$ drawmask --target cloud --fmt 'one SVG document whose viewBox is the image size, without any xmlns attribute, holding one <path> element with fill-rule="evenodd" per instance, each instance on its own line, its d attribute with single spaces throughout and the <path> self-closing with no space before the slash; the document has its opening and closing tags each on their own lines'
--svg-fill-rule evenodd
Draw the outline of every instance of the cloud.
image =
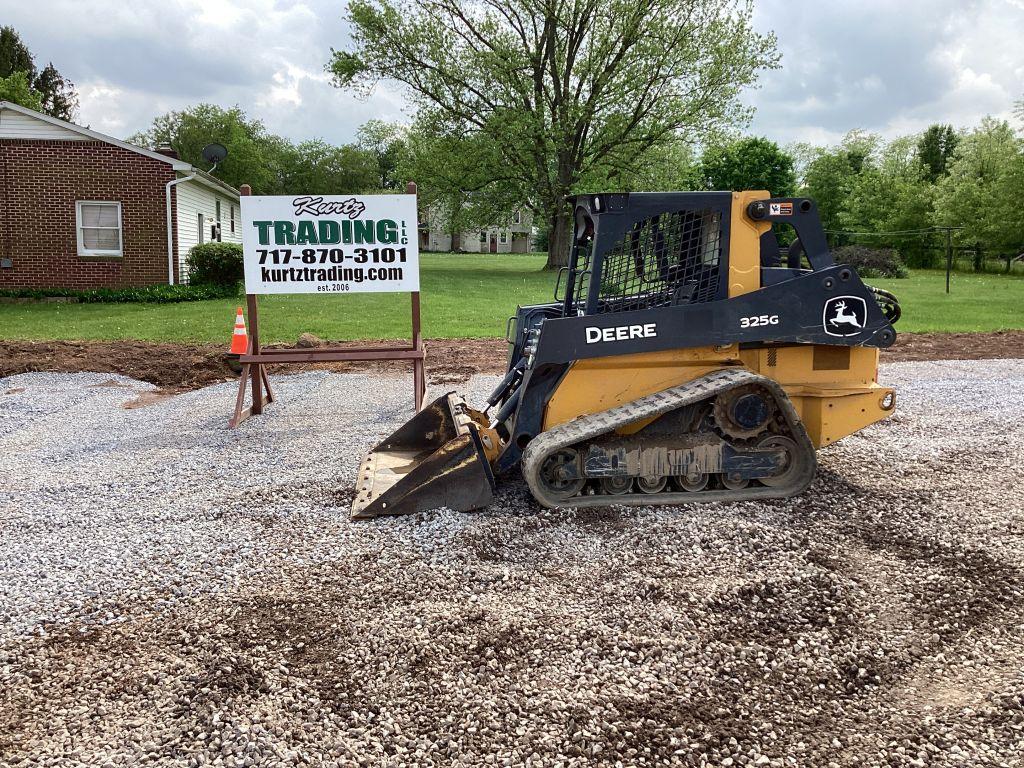
<svg viewBox="0 0 1024 768">
<path fill-rule="evenodd" d="M 34 3 L 21 3 L 3 20 L 17 28 L 40 62 L 52 60 L 76 85 L 81 101 L 79 121 L 100 131 L 123 137 L 147 127 L 156 115 L 200 102 L 240 106 L 251 116 L 261 119 L 269 130 L 297 140 L 318 136 L 337 143 L 352 141 L 360 124 L 373 117 L 394 120 L 407 119 L 403 112 L 404 100 L 394 90 L 382 87 L 366 100 L 333 87 L 324 68 L 332 47 L 341 48 L 350 40 L 339 1 L 276 2 L 272 0 L 220 0 L 213 4 L 198 0 L 92 0 L 84 14 L 81 3 L 68 0 L 44 0 Z"/>
<path fill-rule="evenodd" d="M 238 104 L 270 130 L 296 140 L 319 137 L 338 143 L 352 141 L 359 126 L 368 119 L 408 120 L 407 101 L 397 87 L 381 84 L 367 100 L 333 87 L 324 69 L 332 47 L 344 48 L 350 40 L 342 0 L 131 0 L 33 0 L 6 3 L 3 22 L 17 28 L 42 64 L 51 60 L 79 87 L 82 123 L 122 138 L 148 126 L 156 115 L 203 101 L 226 105 Z M 782 142 L 832 143 L 852 128 L 863 128 L 889 136 L 918 131 L 934 121 L 969 127 L 987 113 L 1007 117 L 1024 89 L 1024 50 L 1017 38 L 1024 25 L 1023 0 L 862 0 L 856 3 L 803 0 L 759 0 L 754 23 L 759 31 L 775 30 L 783 56 L 782 69 L 763 74 L 760 87 L 743 97 L 757 111 L 750 130 Z"/>
<path fill-rule="evenodd" d="M 783 57 L 782 68 L 763 75 L 760 88 L 745 95 L 746 101 L 757 109 L 751 130 L 782 142 L 835 143 L 850 129 L 861 128 L 889 137 L 919 131 L 936 122 L 947 122 L 963 128 L 977 123 L 986 113 L 1009 118 L 1013 103 L 1024 92 L 1024 47 L 1019 45 L 1019 30 L 1024 27 L 1024 4 L 1010 0 L 906 0 L 894 3 L 881 0 L 835 3 L 764 0 L 756 6 L 755 27 L 760 31 L 775 30 Z"/>
</svg>

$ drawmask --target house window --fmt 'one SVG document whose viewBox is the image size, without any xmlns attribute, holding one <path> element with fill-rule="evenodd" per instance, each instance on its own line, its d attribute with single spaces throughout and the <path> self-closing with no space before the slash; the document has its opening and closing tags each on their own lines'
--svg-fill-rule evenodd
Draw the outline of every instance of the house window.
<svg viewBox="0 0 1024 768">
<path fill-rule="evenodd" d="M 230 231 L 233 235 L 235 232 L 235 208 L 232 203 L 230 206 Z"/>
<path fill-rule="evenodd" d="M 202 245 L 205 241 L 205 218 L 204 214 L 198 212 L 197 219 L 197 243 Z"/>
<path fill-rule="evenodd" d="M 514 215 L 514 224 L 522 224 L 522 215 L 521 211 L 517 210 Z"/>
<path fill-rule="evenodd" d="M 78 254 L 82 256 L 122 256 L 122 223 L 120 202 L 86 201 L 76 201 L 77 242 Z"/>
<path fill-rule="evenodd" d="M 505 243 L 507 243 L 508 239 L 507 231 L 503 230 L 502 230 L 500 234 L 500 242 L 504 244 Z"/>
<path fill-rule="evenodd" d="M 218 223 L 222 221 L 221 214 L 221 202 L 218 198 L 215 202 L 215 219 Z"/>
<path fill-rule="evenodd" d="M 485 243 L 487 239 L 487 235 L 486 231 L 481 231 L 480 233 L 479 240 L 481 243 Z"/>
</svg>

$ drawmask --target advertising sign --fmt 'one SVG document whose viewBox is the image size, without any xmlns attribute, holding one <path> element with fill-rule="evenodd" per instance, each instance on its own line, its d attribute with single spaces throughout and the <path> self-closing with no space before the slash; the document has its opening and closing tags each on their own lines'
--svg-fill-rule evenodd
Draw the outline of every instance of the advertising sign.
<svg viewBox="0 0 1024 768">
<path fill-rule="evenodd" d="M 416 196 L 411 194 L 364 196 L 241 196 L 241 219 L 246 293 L 268 294 L 386 292 L 410 292 L 419 290 Z"/>
</svg>

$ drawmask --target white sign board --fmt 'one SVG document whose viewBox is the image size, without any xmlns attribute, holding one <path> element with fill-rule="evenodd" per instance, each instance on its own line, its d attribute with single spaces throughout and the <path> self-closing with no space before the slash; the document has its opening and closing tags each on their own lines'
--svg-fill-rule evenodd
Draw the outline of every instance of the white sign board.
<svg viewBox="0 0 1024 768">
<path fill-rule="evenodd" d="M 256 294 L 391 292 L 419 291 L 419 281 L 416 196 L 408 194 L 365 196 L 241 196 L 241 218 L 246 292 Z"/>
</svg>

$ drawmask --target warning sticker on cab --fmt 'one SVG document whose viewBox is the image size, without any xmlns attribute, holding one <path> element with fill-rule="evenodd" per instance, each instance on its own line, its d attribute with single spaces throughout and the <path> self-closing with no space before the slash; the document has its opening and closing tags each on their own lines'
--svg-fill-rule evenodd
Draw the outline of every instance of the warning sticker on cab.
<svg viewBox="0 0 1024 768">
<path fill-rule="evenodd" d="M 793 204 L 790 202 L 783 202 L 779 203 L 770 203 L 770 215 L 777 216 L 791 216 L 793 212 Z"/>
</svg>

